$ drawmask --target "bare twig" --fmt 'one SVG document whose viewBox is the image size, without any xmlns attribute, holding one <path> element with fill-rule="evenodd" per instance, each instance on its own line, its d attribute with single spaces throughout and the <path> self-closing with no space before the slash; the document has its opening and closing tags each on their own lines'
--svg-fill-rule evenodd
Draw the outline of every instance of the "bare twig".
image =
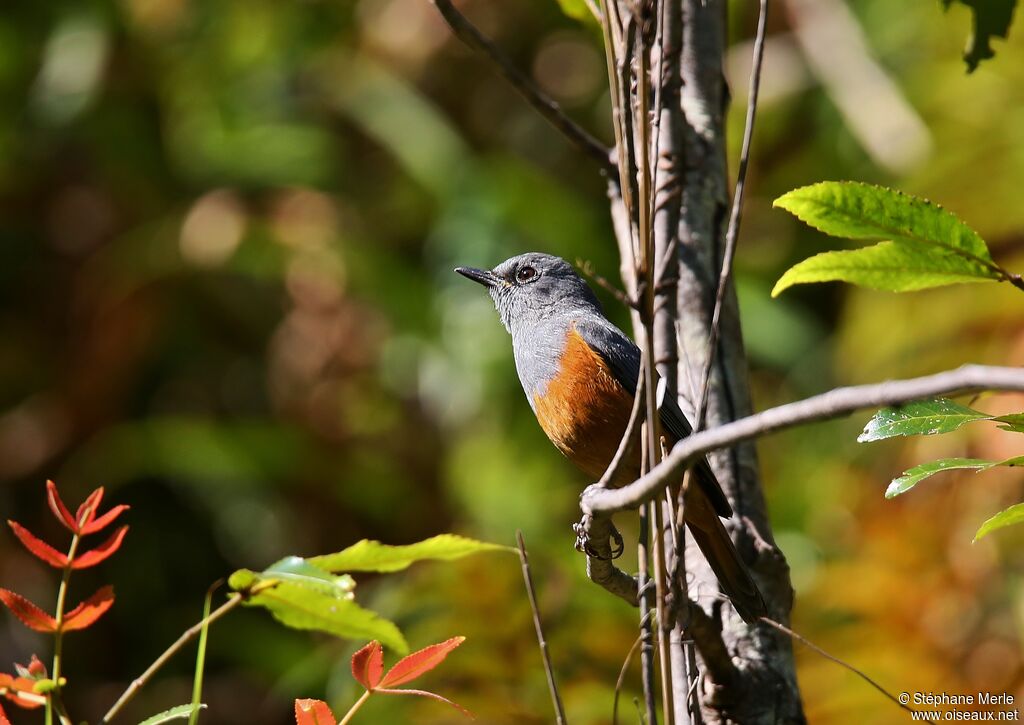
<svg viewBox="0 0 1024 725">
<path fill-rule="evenodd" d="M 596 272 L 591 261 L 577 258 L 576 265 L 581 273 L 610 294 L 619 302 L 628 309 L 638 309 L 638 303 L 630 298 L 627 293 L 619 289 L 611 282 Z"/>
<path fill-rule="evenodd" d="M 581 506 L 585 513 L 599 516 L 636 508 L 657 495 L 664 487 L 677 480 L 687 465 L 709 452 L 784 429 L 812 422 L 842 417 L 860 409 L 891 406 L 942 395 L 962 394 L 984 390 L 1003 390 L 1024 391 L 1024 368 L 966 365 L 958 369 L 916 378 L 840 388 L 799 401 L 772 408 L 690 436 L 679 441 L 665 460 L 637 481 L 623 488 L 603 491 L 588 489 L 581 498 Z"/>
<path fill-rule="evenodd" d="M 755 121 L 764 54 L 764 47 L 769 0 L 760 0 L 759 16 L 754 45 L 744 132 L 728 228 L 726 233 L 724 253 L 717 288 L 706 357 L 701 378 L 700 398 L 696 409 L 694 431 L 702 430 L 707 407 L 711 375 L 719 338 L 722 311 L 726 291 L 732 272 L 732 266 L 735 255 L 743 203 L 747 170 Z"/>
<path fill-rule="evenodd" d="M 928 722 L 936 725 L 934 721 L 925 717 L 923 712 L 910 707 L 904 703 L 861 670 L 826 651 L 786 626 L 767 617 L 759 617 L 761 621 L 805 645 L 823 657 L 839 665 L 855 674 L 901 708 L 917 716 L 914 721 Z"/>
<path fill-rule="evenodd" d="M 124 706 L 155 674 L 161 667 L 202 631 L 204 625 L 208 626 L 235 608 L 246 599 L 247 594 L 240 592 L 236 592 L 223 604 L 215 610 L 211 614 L 188 629 L 146 669 L 144 673 L 134 680 L 103 717 L 99 724 L 104 725 L 112 720 Z"/>
<path fill-rule="evenodd" d="M 563 705 L 559 694 L 538 608 L 528 557 L 522 532 L 517 529 L 516 536 L 524 580 L 533 617 L 536 632 L 549 689 L 556 715 L 556 724 L 565 725 L 566 721 Z"/>
<path fill-rule="evenodd" d="M 616 173 L 611 159 L 611 150 L 566 115 L 557 102 L 541 90 L 528 76 L 518 69 L 506 55 L 474 26 L 449 0 L 431 0 L 453 32 L 461 41 L 487 59 L 496 71 L 501 75 L 547 120 L 585 154 L 596 160 L 604 171 L 610 175 Z"/>
<path fill-rule="evenodd" d="M 618 704 L 622 687 L 630 664 L 642 641 L 642 637 L 638 636 L 628 652 L 619 673 L 614 691 L 612 721 L 612 725 L 618 725 Z"/>
</svg>

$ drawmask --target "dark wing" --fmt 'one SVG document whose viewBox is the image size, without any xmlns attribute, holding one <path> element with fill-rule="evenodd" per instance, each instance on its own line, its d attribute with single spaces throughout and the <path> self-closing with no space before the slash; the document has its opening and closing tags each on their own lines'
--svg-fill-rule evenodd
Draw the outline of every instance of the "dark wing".
<svg viewBox="0 0 1024 725">
<path fill-rule="evenodd" d="M 631 395 L 635 395 L 637 382 L 639 378 L 641 353 L 635 344 L 622 331 L 606 320 L 589 317 L 577 322 L 576 329 L 585 342 L 600 355 L 618 381 Z M 719 516 L 731 518 L 733 510 L 706 460 L 702 458 L 693 468 L 697 478 Z M 692 433 L 692 426 L 676 402 L 674 392 L 668 390 L 661 407 L 661 422 L 666 432 L 678 441 Z"/>
</svg>

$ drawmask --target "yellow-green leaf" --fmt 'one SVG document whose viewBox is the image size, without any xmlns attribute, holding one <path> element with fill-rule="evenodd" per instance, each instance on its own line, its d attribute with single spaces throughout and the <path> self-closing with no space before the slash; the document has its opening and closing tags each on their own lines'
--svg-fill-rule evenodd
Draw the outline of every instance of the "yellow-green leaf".
<svg viewBox="0 0 1024 725">
<path fill-rule="evenodd" d="M 333 572 L 365 571 L 386 572 L 399 571 L 420 560 L 453 560 L 475 553 L 493 551 L 515 552 L 513 548 L 450 534 L 442 534 L 411 545 L 393 546 L 370 540 L 363 540 L 339 552 L 311 558 L 308 562 L 322 569 Z"/>
<path fill-rule="evenodd" d="M 1011 506 L 987 520 L 982 525 L 975 534 L 974 541 L 977 541 L 990 533 L 999 529 L 1024 522 L 1024 502 Z"/>
</svg>

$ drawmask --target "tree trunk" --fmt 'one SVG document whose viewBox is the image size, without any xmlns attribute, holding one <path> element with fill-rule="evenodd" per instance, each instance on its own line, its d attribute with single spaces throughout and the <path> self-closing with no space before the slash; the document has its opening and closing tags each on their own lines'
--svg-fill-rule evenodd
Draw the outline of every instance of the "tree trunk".
<svg viewBox="0 0 1024 725">
<path fill-rule="evenodd" d="M 656 116 L 659 155 L 656 160 L 654 234 L 657 302 L 653 330 L 659 372 L 679 391 L 685 411 L 699 400 L 729 210 L 724 121 L 728 98 L 722 67 L 726 21 L 724 0 L 671 0 L 666 3 L 662 47 L 655 47 L 655 83 L 660 83 L 661 111 Z M 699 663 L 702 674 L 698 691 L 704 723 L 804 723 L 790 639 L 767 626 L 748 626 L 721 600 L 715 577 L 691 540 L 686 547 L 686 570 L 689 595 L 720 627 L 723 639 L 741 676 L 730 682 L 719 682 Z M 771 617 L 787 625 L 794 598 L 787 563 L 776 546 L 768 522 L 755 447 L 751 442 L 713 456 L 711 463 L 736 513 L 727 525 L 766 600 Z M 731 285 L 726 294 L 707 407 L 708 428 L 751 413 L 747 365 L 734 290 Z M 630 249 L 629 226 L 619 199 L 612 197 L 612 213 L 621 250 Z M 675 677 L 676 722 L 684 722 L 685 678 Z"/>
</svg>

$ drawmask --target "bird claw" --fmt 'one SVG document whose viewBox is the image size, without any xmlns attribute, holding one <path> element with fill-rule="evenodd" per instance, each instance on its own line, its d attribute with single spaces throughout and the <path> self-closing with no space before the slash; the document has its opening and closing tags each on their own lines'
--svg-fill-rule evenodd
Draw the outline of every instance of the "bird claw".
<svg viewBox="0 0 1024 725">
<path fill-rule="evenodd" d="M 622 536 L 610 521 L 606 522 L 608 529 L 608 535 L 611 541 L 610 551 L 606 554 L 599 551 L 591 542 L 590 530 L 593 519 L 589 514 L 585 514 L 581 521 L 573 525 L 573 530 L 576 535 L 575 546 L 576 550 L 586 554 L 589 558 L 612 561 L 618 558 L 624 553 L 624 542 Z"/>
</svg>

